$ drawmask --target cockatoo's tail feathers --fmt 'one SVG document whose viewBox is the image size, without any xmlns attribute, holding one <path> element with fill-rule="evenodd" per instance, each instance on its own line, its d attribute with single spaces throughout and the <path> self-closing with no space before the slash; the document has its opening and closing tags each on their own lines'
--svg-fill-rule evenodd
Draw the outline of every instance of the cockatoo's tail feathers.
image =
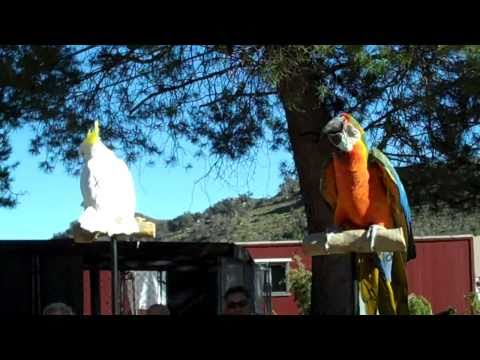
<svg viewBox="0 0 480 360">
<path fill-rule="evenodd" d="M 129 216 L 113 218 L 110 213 L 95 209 L 94 207 L 88 207 L 82 214 L 79 219 L 79 223 L 81 228 L 92 233 L 97 232 L 106 233 L 110 236 L 117 234 L 124 234 L 128 235 L 139 232 L 139 226 L 135 218 Z"/>
</svg>

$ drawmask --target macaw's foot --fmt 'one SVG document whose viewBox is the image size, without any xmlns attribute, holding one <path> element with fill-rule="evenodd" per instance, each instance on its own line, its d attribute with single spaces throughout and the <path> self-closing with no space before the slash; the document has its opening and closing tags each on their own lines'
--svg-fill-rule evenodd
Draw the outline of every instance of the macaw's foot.
<svg viewBox="0 0 480 360">
<path fill-rule="evenodd" d="M 327 226 L 325 230 L 326 240 L 325 245 L 325 249 L 328 251 L 330 240 L 332 237 L 334 235 L 342 231 L 343 230 L 339 227 L 333 224 L 328 226 Z"/>
<path fill-rule="evenodd" d="M 370 246 L 370 250 L 371 252 L 375 252 L 375 248 L 374 250 L 375 244 L 375 239 L 378 229 L 384 229 L 384 227 L 382 225 L 374 224 L 368 228 L 366 236 L 368 241 L 369 241 Z"/>
</svg>

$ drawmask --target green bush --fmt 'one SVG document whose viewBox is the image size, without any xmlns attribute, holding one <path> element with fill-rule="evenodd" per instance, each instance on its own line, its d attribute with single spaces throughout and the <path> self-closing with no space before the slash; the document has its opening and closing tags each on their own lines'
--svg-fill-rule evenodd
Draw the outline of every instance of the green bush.
<svg viewBox="0 0 480 360">
<path fill-rule="evenodd" d="M 307 270 L 301 260 L 300 256 L 294 255 L 294 260 L 296 267 L 290 270 L 288 274 L 288 283 L 289 291 L 293 294 L 295 301 L 297 305 L 301 311 L 301 313 L 306 315 L 310 313 L 311 299 L 311 293 L 312 275 L 311 271 Z"/>
<path fill-rule="evenodd" d="M 469 314 L 472 315 L 480 315 L 480 298 L 478 294 L 474 292 L 473 292 L 466 295 L 466 298 L 468 302 L 469 308 Z"/>
<path fill-rule="evenodd" d="M 419 295 L 415 295 L 413 293 L 409 295 L 408 300 L 409 311 L 410 315 L 432 315 L 432 308 L 430 302 L 424 297 Z"/>
</svg>

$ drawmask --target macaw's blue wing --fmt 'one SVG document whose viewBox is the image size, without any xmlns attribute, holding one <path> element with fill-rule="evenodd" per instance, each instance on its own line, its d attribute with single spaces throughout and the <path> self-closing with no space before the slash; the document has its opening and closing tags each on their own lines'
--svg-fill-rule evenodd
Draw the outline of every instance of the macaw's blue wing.
<svg viewBox="0 0 480 360">
<path fill-rule="evenodd" d="M 406 238 L 407 246 L 407 260 L 414 259 L 416 256 L 416 252 L 412 228 L 412 216 L 406 192 L 397 172 L 387 157 L 379 150 L 375 148 L 372 148 L 369 153 L 369 162 L 376 162 L 383 171 L 383 177 L 385 186 L 387 190 L 388 198 L 390 203 L 395 225 L 402 228 Z"/>
</svg>

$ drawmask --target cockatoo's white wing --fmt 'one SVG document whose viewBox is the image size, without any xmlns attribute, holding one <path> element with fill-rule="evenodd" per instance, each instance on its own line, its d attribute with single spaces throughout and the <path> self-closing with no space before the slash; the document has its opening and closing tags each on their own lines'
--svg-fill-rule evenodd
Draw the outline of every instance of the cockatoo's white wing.
<svg viewBox="0 0 480 360">
<path fill-rule="evenodd" d="M 130 171 L 124 162 L 112 154 L 104 156 L 93 158 L 88 162 L 89 173 L 88 182 L 88 187 L 90 192 L 90 196 L 93 200 L 96 208 L 100 210 L 107 210 L 113 213 L 124 214 L 132 214 L 135 210 L 135 194 L 133 180 Z"/>
<path fill-rule="evenodd" d="M 95 200 L 92 196 L 92 192 L 90 191 L 89 184 L 89 179 L 91 175 L 90 168 L 88 167 L 88 163 L 83 166 L 83 167 L 81 171 L 81 176 L 80 181 L 81 191 L 83 199 L 82 205 L 85 209 L 90 206 L 94 206 L 95 204 Z"/>
</svg>

